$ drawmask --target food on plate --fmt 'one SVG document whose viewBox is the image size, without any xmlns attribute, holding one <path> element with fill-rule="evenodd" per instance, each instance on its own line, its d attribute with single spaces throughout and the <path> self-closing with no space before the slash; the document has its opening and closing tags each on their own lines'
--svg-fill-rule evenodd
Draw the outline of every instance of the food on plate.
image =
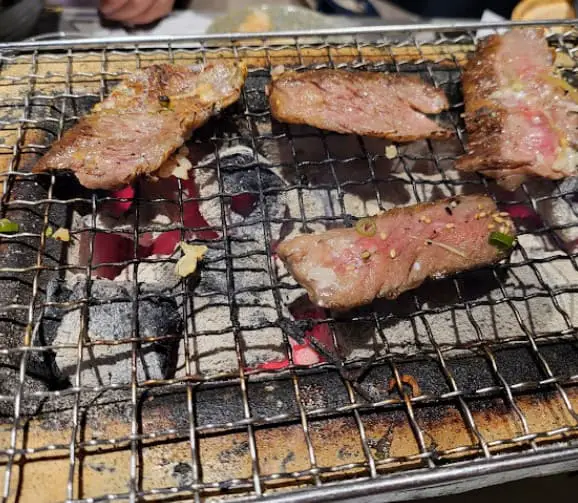
<svg viewBox="0 0 578 503">
<path fill-rule="evenodd" d="M 271 31 L 273 27 L 272 21 L 268 13 L 263 10 L 259 10 L 255 9 L 250 11 L 246 16 L 239 26 L 238 29 L 239 32 L 264 32 Z"/>
<path fill-rule="evenodd" d="M 333 229 L 320 234 L 301 235 L 281 243 L 276 252 L 293 276 L 307 291 L 311 300 L 321 307 L 343 310 L 366 304 L 380 297 L 394 299 L 404 292 L 416 288 L 428 278 L 438 278 L 458 272 L 494 263 L 507 256 L 515 241 L 515 227 L 507 213 L 499 211 L 491 198 L 484 195 L 469 195 L 393 209 L 379 215 L 358 220 L 354 228 Z"/>
<path fill-rule="evenodd" d="M 572 19 L 576 18 L 576 12 L 570 0 L 522 0 L 516 6 L 512 12 L 511 19 L 514 21 L 536 21 L 568 19 Z M 559 30 L 565 29 L 562 27 L 550 27 L 550 29 Z"/>
<path fill-rule="evenodd" d="M 272 114 L 278 121 L 296 124 L 304 124 L 344 134 L 352 133 L 403 142 L 427 138 L 446 138 L 451 136 L 451 131 L 443 127 L 425 114 L 436 114 L 450 107 L 443 91 L 427 84 L 417 77 L 405 75 L 370 72 L 324 69 L 301 72 L 288 71 L 274 72 L 268 91 Z"/>
<path fill-rule="evenodd" d="M 457 168 L 466 171 L 478 171 L 497 180 L 498 184 L 508 190 L 515 190 L 530 176 L 559 179 L 576 174 L 578 134 L 578 114 L 577 91 L 561 77 L 554 74 L 554 55 L 548 46 L 542 29 L 516 29 L 501 35 L 493 35 L 481 41 L 473 57 L 466 66 L 463 78 L 465 106 L 465 121 L 468 133 L 467 154 L 457 161 Z"/>
<path fill-rule="evenodd" d="M 90 189 L 114 189 L 130 184 L 138 175 L 154 175 L 180 148 L 193 131 L 204 124 L 212 115 L 235 102 L 239 97 L 247 72 L 245 65 L 229 62 L 215 62 L 190 68 L 171 64 L 159 64 L 135 72 L 120 83 L 104 101 L 94 107 L 92 111 L 64 134 L 37 163 L 33 170 L 37 173 L 46 171 L 61 170 L 73 171 L 81 184 Z"/>
</svg>

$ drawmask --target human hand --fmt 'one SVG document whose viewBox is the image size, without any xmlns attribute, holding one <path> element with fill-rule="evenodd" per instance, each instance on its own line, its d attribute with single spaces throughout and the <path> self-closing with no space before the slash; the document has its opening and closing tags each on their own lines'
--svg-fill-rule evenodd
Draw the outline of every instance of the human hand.
<svg viewBox="0 0 578 503">
<path fill-rule="evenodd" d="M 155 21 L 169 14 L 173 7 L 175 0 L 100 0 L 99 5 L 100 11 L 105 18 L 128 25 L 144 25 Z"/>
</svg>

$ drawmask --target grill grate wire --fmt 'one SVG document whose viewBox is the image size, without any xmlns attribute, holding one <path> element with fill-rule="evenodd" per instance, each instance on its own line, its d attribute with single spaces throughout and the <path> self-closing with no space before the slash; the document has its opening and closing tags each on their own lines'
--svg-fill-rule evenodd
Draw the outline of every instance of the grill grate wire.
<svg viewBox="0 0 578 503">
<path fill-rule="evenodd" d="M 1 127 L 13 133 L 15 142 L 0 145 L 0 157 L 8 159 L 3 179 L 2 216 L 10 217 L 15 211 L 39 213 L 42 225 L 33 231 L 0 236 L 3 246 L 9 248 L 21 240 L 39 240 L 32 265 L 0 267 L 1 280 L 31 274 L 30 300 L 23 304 L 16 299 L 1 305 L 2 316 L 16 326 L 18 313 L 24 313 L 21 343 L 0 346 L 0 356 L 14 359 L 17 378 L 11 393 L 0 393 L 0 402 L 11 405 L 13 413 L 7 424 L 8 444 L 0 447 L 0 460 L 4 467 L 3 500 L 13 498 L 29 455 L 64 453 L 68 460 L 65 501 L 110 501 L 165 497 L 191 497 L 195 500 L 234 494 L 255 498 L 273 495 L 275 486 L 289 492 L 299 486 L 325 488 L 336 482 L 359 483 L 385 478 L 385 471 L 415 470 L 416 482 L 424 471 L 443 470 L 443 466 L 497 460 L 505 450 L 532 458 L 547 447 L 576 450 L 578 361 L 566 375 L 555 369 L 543 351 L 544 344 L 576 344 L 576 323 L 558 298 L 577 295 L 578 273 L 563 286 L 550 286 L 541 271 L 542 265 L 569 261 L 577 272 L 576 253 L 567 250 L 549 224 L 524 233 L 548 236 L 556 245 L 555 254 L 537 259 L 520 244 L 521 261 L 499 265 L 489 271 L 501 298 L 471 300 L 463 285 L 469 279 L 462 274 L 448 281 L 457 299 L 453 304 L 424 308 L 419 291 L 409 294 L 413 310 L 408 316 L 417 341 L 424 332 L 428 344 L 401 356 L 387 335 L 392 313 L 365 309 L 350 315 L 354 325 L 373 324 L 372 357 L 347 358 L 336 328 L 343 320 L 329 313 L 325 319 L 299 323 L 287 319 L 282 292 L 290 287 L 278 279 L 274 265 L 272 224 L 290 222 L 305 230 L 318 223 L 352 223 L 345 196 L 358 186 L 373 187 L 378 208 L 386 209 L 380 188 L 383 184 L 403 184 L 415 202 L 423 201 L 423 186 L 438 186 L 451 195 L 464 188 L 487 191 L 503 203 L 491 184 L 483 178 L 452 179 L 445 168 L 456 156 L 440 155 L 436 143 L 428 141 L 425 155 L 406 154 L 400 147 L 400 171 L 383 178 L 378 167 L 386 156 L 372 152 L 361 137 L 356 139 L 360 153 L 339 159 L 332 152 L 333 134 L 321 131 L 303 133 L 284 123 L 260 133 L 257 122 L 269 119 L 269 110 L 255 110 L 251 104 L 262 89 L 244 88 L 241 102 L 220 121 L 242 121 L 250 137 L 228 136 L 217 128 L 208 137 L 216 155 L 217 191 L 208 198 L 218 200 L 221 215 L 218 229 L 224 253 L 230 326 L 221 330 L 186 326 L 177 339 L 183 339 L 185 375 L 163 380 L 139 380 L 138 367 L 143 341 L 139 336 L 139 268 L 143 263 L 164 262 L 163 258 L 138 259 L 138 242 L 142 233 L 138 216 L 146 202 L 136 194 L 132 278 L 135 294 L 132 304 L 131 339 L 120 342 L 130 345 L 130 382 L 90 387 L 83 385 L 81 369 L 94 350 L 111 342 L 91 339 L 88 329 L 96 232 L 112 232 L 98 227 L 97 214 L 102 204 L 115 198 L 95 193 L 65 199 L 56 197 L 60 176 L 31 175 L 23 160 L 42 153 L 46 147 L 28 134 L 46 125 L 47 119 L 35 119 L 33 109 L 38 102 L 46 102 L 60 113 L 52 119 L 58 136 L 82 112 L 77 108 L 79 98 L 102 99 L 110 91 L 109 81 L 120 78 L 119 61 L 138 69 L 151 61 L 203 60 L 230 53 L 239 60 L 252 51 L 265 51 L 265 63 L 249 69 L 252 76 L 270 72 L 280 54 L 289 50 L 298 56 L 295 68 L 349 68 L 420 72 L 434 86 L 446 88 L 459 82 L 460 68 L 457 52 L 474 43 L 477 34 L 469 28 L 452 33 L 431 30 L 432 39 L 421 41 L 422 32 L 383 34 L 368 42 L 362 35 L 336 41 L 329 37 L 295 37 L 287 41 L 232 40 L 221 47 L 210 40 L 199 40 L 185 48 L 172 41 L 160 50 L 139 43 L 88 51 L 70 47 L 49 54 L 41 47 L 1 53 L 0 79 L 7 116 L 0 118 Z M 219 147 L 244 141 L 256 154 L 266 142 L 287 142 L 295 183 L 282 188 L 267 188 L 261 164 L 255 167 L 264 244 L 246 253 L 247 257 L 264 257 L 277 319 L 246 327 L 239 316 L 241 285 L 236 284 L 235 225 L 229 222 L 227 202 L 232 194 L 225 187 Z M 47 274 L 61 275 L 73 270 L 87 278 L 81 318 L 82 332 L 77 344 L 76 369 L 69 387 L 28 392 L 29 358 L 55 349 L 51 344 L 33 345 L 45 308 L 41 284 Z M 91 208 L 92 224 L 88 265 L 81 267 L 66 260 L 47 263 L 47 231 L 55 207 L 69 211 L 80 206 Z M 208 467 L 203 466 L 202 438 L 240 432 L 247 436 L 250 471 L 246 476 L 207 481 Z M 85 436 L 85 395 L 127 392 L 129 434 L 93 439 Z M 129 453 L 124 490 L 84 495 L 80 471 L 91 450 L 111 447 Z M 308 468 L 270 472 L 262 469 L 267 452 L 257 434 L 289 424 L 298 425 L 303 435 Z M 50 401 L 70 400 L 70 427 L 58 441 L 27 447 L 27 421 L 34 419 L 21 409 L 26 400 Z M 176 441 L 186 444 L 191 475 L 187 483 L 147 486 L 144 474 L 149 443 L 170 444 Z M 412 434 L 417 451 L 406 455 L 379 455 L 369 437 L 367 415 L 383 411 L 399 411 Z M 324 464 L 325 450 L 312 435 L 319 422 L 335 417 L 348 419 L 361 447 L 361 461 Z M 246 332 L 281 326 L 288 368 L 264 372 L 250 367 L 244 350 Z M 194 367 L 194 343 L 201 336 L 219 337 L 232 331 L 238 371 L 198 373 Z M 146 432 L 143 400 L 158 390 L 182 394 L 186 412 L 183 422 Z M 434 407 L 456 410 L 470 440 L 441 450 L 421 419 L 421 410 Z M 316 345 L 327 361 L 304 368 L 296 364 L 290 340 L 314 325 L 329 325 L 335 350 Z M 205 388 L 219 390 L 223 386 L 237 391 L 243 417 L 233 420 L 200 421 L 199 395 Z M 513 415 L 517 432 L 509 437 L 487 439 L 473 405 L 478 400 L 500 400 Z M 256 413 L 251 391 L 255 382 L 276 383 L 288 378 L 296 409 L 263 415 Z M 425 358 L 434 363 L 447 391 L 408 394 L 404 379 L 406 362 Z M 477 337 L 473 341 L 456 344 L 439 344 L 429 316 L 455 313 L 462 310 Z M 305 207 L 304 196 L 311 188 L 308 173 L 313 167 L 326 169 L 332 181 L 315 188 L 336 193 L 336 214 L 311 217 Z M 488 340 L 474 312 L 481 307 L 494 307 L 505 304 L 522 335 Z M 485 362 L 495 384 L 466 389 L 453 371 L 456 348 L 478 356 Z M 311 391 L 302 383 L 311 376 L 323 376 L 335 371 L 347 399 L 340 405 L 306 407 Z M 547 299 L 564 321 L 564 329 L 539 335 L 528 323 L 518 305 L 535 299 Z M 546 392 L 567 420 L 553 427 L 541 427 L 527 418 L 526 394 L 537 397 Z M 521 347 L 531 355 L 537 379 L 512 380 L 497 352 Z M 300 215 L 278 221 L 268 213 L 268 195 L 296 191 Z M 529 266 L 540 286 L 539 291 L 519 297 L 511 294 L 503 276 Z M 364 385 L 364 378 L 377 368 L 389 369 L 396 391 L 385 398 Z M 556 50 L 576 65 L 576 32 L 569 26 L 564 32 L 549 37 Z M 65 70 L 53 94 L 36 91 L 38 84 L 52 79 L 38 69 L 49 62 L 64 64 Z M 179 180 L 177 201 L 179 220 L 174 227 L 185 240 L 184 206 L 204 198 L 188 196 Z M 319 141 L 324 156 L 319 160 L 301 160 L 297 145 L 303 138 Z M 369 176 L 362 180 L 342 180 L 339 165 L 353 165 L 365 163 Z M 463 148 L 462 103 L 454 99 L 448 117 Z M 20 198 L 17 188 L 37 181 L 45 183 L 46 197 L 38 199 Z M 183 320 L 195 317 L 185 280 L 179 285 Z M 429 164 L 437 179 L 424 181 L 411 168 L 415 160 Z M 540 203 L 552 196 L 536 196 L 524 185 L 524 201 L 540 215 Z M 77 92 L 77 81 L 98 81 L 98 92 Z M 83 59 L 97 59 L 100 67 L 97 72 L 77 70 Z M 399 60 L 398 49 L 413 49 L 419 60 Z M 338 52 L 344 48 L 355 54 L 344 63 Z M 432 47 L 440 49 L 438 61 L 425 51 Z M 25 92 L 15 101 L 10 93 L 25 86 Z M 375 62 L 374 48 L 390 62 Z M 311 50 L 326 51 L 324 56 L 309 56 Z M 28 63 L 28 71 L 10 73 Z"/>
</svg>

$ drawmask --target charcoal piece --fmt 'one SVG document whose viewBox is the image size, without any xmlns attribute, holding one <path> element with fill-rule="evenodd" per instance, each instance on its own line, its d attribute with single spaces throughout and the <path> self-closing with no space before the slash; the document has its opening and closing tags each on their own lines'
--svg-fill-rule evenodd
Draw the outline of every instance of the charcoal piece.
<svg viewBox="0 0 578 503">
<path fill-rule="evenodd" d="M 269 252 L 266 245 L 263 221 L 281 220 L 286 211 L 285 182 L 268 167 L 268 161 L 246 146 L 237 146 L 219 151 L 219 168 L 225 194 L 241 194 L 224 199 L 230 239 L 226 249 L 224 243 L 220 242 L 211 246 L 205 258 L 203 270 L 197 289 L 201 294 L 221 294 L 225 302 L 229 293 L 233 294 L 240 310 L 238 314 L 241 324 L 256 325 L 274 321 L 277 317 L 272 291 L 272 284 L 268 268 Z M 209 197 L 219 192 L 215 156 L 209 156 L 202 163 L 196 174 L 196 179 L 199 184 L 201 197 Z M 208 199 L 200 203 L 202 213 L 211 225 L 219 226 L 221 219 L 221 207 L 218 199 Z M 271 241 L 279 239 L 281 223 L 271 223 L 270 227 Z M 223 306 L 223 317 L 230 318 L 229 307 Z M 226 274 L 229 266 L 231 274 Z M 263 206 L 260 197 L 265 201 Z"/>
<path fill-rule="evenodd" d="M 33 266 L 40 254 L 43 267 L 50 268 L 58 267 L 63 252 L 66 248 L 66 244 L 55 240 L 47 240 L 41 253 L 39 238 L 32 235 L 42 233 L 44 226 L 44 219 L 47 212 L 49 224 L 54 228 L 66 226 L 67 209 L 65 205 L 43 203 L 47 196 L 46 191 L 35 181 L 17 176 L 11 177 L 9 183 L 10 191 L 4 195 L 9 198 L 10 203 L 4 208 L 3 216 L 19 224 L 21 235 L 0 239 L 1 254 L 0 259 L 0 345 L 6 352 L 0 356 L 0 395 L 7 398 L 0 401 L 0 422 L 10 421 L 14 414 L 15 397 L 21 390 L 20 411 L 21 415 L 33 414 L 43 401 L 43 396 L 30 396 L 31 393 L 44 392 L 55 388 L 58 384 L 53 382 L 53 375 L 47 368 L 44 362 L 44 352 L 37 351 L 25 353 L 14 349 L 24 346 L 29 322 L 35 323 L 38 305 L 34 301 L 34 280 L 39 292 L 44 292 L 49 273 L 38 273 Z M 20 388 L 20 369 L 24 355 L 25 377 Z M 29 156 L 22 154 L 18 170 L 23 170 Z M 29 306 L 34 306 L 34 317 L 29 320 Z M 8 308 L 18 304 L 19 309 Z"/>
<path fill-rule="evenodd" d="M 219 149 L 218 158 L 213 154 L 204 158 L 195 169 L 195 181 L 199 187 L 200 211 L 209 224 L 221 230 L 223 215 L 228 228 L 222 230 L 222 235 L 228 238 L 210 244 L 204 260 L 192 309 L 194 324 L 190 329 L 195 331 L 195 371 L 205 374 L 234 370 L 238 364 L 233 326 L 237 326 L 246 365 L 251 367 L 265 361 L 284 359 L 282 330 L 273 325 L 278 318 L 274 296 L 274 288 L 269 271 L 269 262 L 274 242 L 281 236 L 282 220 L 287 211 L 286 184 L 266 159 L 247 146 L 239 145 L 234 147 Z"/>
<path fill-rule="evenodd" d="M 200 209 L 210 225 L 220 226 L 222 212 L 221 201 L 226 216 L 229 236 L 240 237 L 247 237 L 264 242 L 264 222 L 270 222 L 269 227 L 273 239 L 277 239 L 281 228 L 280 221 L 287 211 L 285 183 L 270 167 L 269 161 L 248 147 L 241 145 L 223 149 L 218 152 L 218 163 L 215 154 L 208 156 L 199 163 L 195 175 L 201 198 Z M 225 195 L 223 198 L 215 196 L 221 192 L 218 180 L 219 173 L 222 180 L 222 189 Z"/>
<path fill-rule="evenodd" d="M 543 218 L 549 226 L 558 227 L 555 232 L 564 242 L 572 244 L 578 240 L 578 176 L 567 178 L 559 183 L 545 184 L 544 183 L 532 185 L 532 194 L 535 196 L 547 197 L 538 202 L 538 207 Z"/>
<path fill-rule="evenodd" d="M 11 423 L 16 412 L 16 397 L 20 394 L 18 413 L 23 417 L 27 417 L 34 416 L 40 409 L 44 400 L 42 396 L 33 394 L 47 392 L 50 389 L 44 380 L 26 375 L 20 381 L 20 373 L 18 367 L 10 368 L 0 364 L 0 394 L 7 398 L 4 400 L 0 401 L 0 424 Z"/>
<path fill-rule="evenodd" d="M 262 362 L 284 358 L 282 330 L 274 325 L 278 318 L 271 279 L 268 273 L 267 265 L 268 257 L 264 254 L 251 254 L 250 250 L 264 245 L 258 243 L 230 242 L 228 259 L 222 243 L 212 245 L 205 257 L 198 284 L 195 289 L 196 294 L 192 314 L 197 334 L 195 341 L 197 354 L 201 355 L 198 359 L 198 369 L 205 372 L 226 371 L 234 369 L 237 365 L 237 358 L 230 328 L 236 324 L 240 327 L 240 331 L 246 364 L 252 366 Z M 221 336 L 205 335 L 207 331 L 226 331 Z"/>
<path fill-rule="evenodd" d="M 204 257 L 205 264 L 196 290 L 201 293 L 218 293 L 226 296 L 231 291 L 240 302 L 251 304 L 261 305 L 265 296 L 263 291 L 272 286 L 267 267 L 268 257 L 264 254 L 255 254 L 255 247 L 260 245 L 254 243 L 232 242 L 229 247 L 229 259 L 222 242 L 211 246 Z M 232 280 L 227 273 L 228 267 L 232 270 Z"/>
<path fill-rule="evenodd" d="M 84 347 L 80 367 L 82 386 L 98 386 L 116 384 L 131 383 L 132 343 L 106 344 L 116 341 L 127 340 L 133 338 L 134 302 L 134 285 L 129 282 L 118 282 L 102 279 L 92 280 L 88 313 L 88 341 L 98 344 Z M 82 301 L 87 295 L 85 278 L 77 278 L 66 283 L 53 281 L 48 288 L 47 301 L 64 305 L 48 308 L 45 313 L 42 333 L 43 343 L 54 345 L 53 366 L 57 375 L 74 380 L 79 361 L 78 343 L 82 325 Z M 158 285 L 140 284 L 138 304 L 138 337 L 142 339 L 181 334 L 182 322 L 175 300 L 163 293 Z M 141 343 L 137 355 L 137 380 L 170 378 L 174 374 L 178 348 L 178 339 Z"/>
</svg>

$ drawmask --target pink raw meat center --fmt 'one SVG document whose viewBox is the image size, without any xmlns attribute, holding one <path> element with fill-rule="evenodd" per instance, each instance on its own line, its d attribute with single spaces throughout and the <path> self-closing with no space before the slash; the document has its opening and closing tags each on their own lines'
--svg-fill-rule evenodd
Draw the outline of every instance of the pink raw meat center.
<svg viewBox="0 0 578 503">
<path fill-rule="evenodd" d="M 557 152 L 559 140 L 557 135 L 553 128 L 550 120 L 545 114 L 537 110 L 525 107 L 521 110 L 529 126 L 527 132 L 523 141 L 530 152 L 539 152 L 544 158 L 551 159 L 555 158 Z"/>
</svg>

